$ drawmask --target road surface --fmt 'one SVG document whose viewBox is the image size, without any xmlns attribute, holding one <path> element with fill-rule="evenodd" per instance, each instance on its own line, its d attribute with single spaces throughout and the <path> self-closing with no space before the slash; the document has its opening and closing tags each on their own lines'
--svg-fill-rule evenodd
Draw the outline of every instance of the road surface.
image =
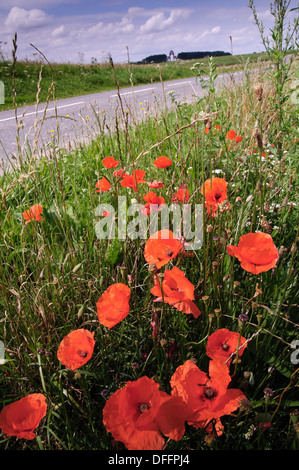
<svg viewBox="0 0 299 470">
<path fill-rule="evenodd" d="M 53 142 L 61 147 L 73 148 L 81 143 L 86 143 L 95 138 L 102 132 L 107 131 L 107 126 L 112 129 L 115 124 L 115 115 L 122 116 L 121 105 L 128 116 L 128 123 L 133 124 L 148 116 L 153 116 L 166 109 L 170 109 L 173 105 L 172 94 L 177 101 L 190 103 L 203 94 L 199 81 L 194 78 L 185 79 L 119 89 L 119 95 L 117 89 L 110 91 L 80 96 L 51 102 L 18 109 L 17 116 L 22 154 L 30 153 L 35 147 L 37 156 L 44 154 Z M 0 111 L 0 162 L 6 166 L 11 162 L 18 162 L 17 133 L 17 124 L 14 110 Z M 220 74 L 217 79 L 218 86 L 232 79 L 229 74 Z"/>
</svg>

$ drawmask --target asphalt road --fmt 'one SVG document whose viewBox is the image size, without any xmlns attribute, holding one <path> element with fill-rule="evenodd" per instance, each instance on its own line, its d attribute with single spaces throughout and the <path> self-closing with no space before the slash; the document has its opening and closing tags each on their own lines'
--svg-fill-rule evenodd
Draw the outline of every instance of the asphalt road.
<svg viewBox="0 0 299 470">
<path fill-rule="evenodd" d="M 36 148 L 36 155 L 44 154 L 49 148 L 49 143 L 54 143 L 62 147 L 73 148 L 81 143 L 87 142 L 115 126 L 115 116 L 122 116 L 121 106 L 127 114 L 128 124 L 133 124 L 147 116 L 157 115 L 161 110 L 170 109 L 173 104 L 170 91 L 177 101 L 190 103 L 204 94 L 199 82 L 194 78 L 178 80 L 119 89 L 120 97 L 118 96 L 117 89 L 111 91 L 79 96 L 72 98 L 41 104 L 18 109 L 17 116 L 19 127 L 20 142 L 23 154 L 27 153 L 30 145 L 31 151 Z M 14 109 L 0 112 L 0 161 L 6 166 L 11 161 L 18 161 L 17 137 L 17 127 Z M 232 77 L 228 74 L 220 74 L 217 79 L 218 86 L 229 82 Z"/>
</svg>

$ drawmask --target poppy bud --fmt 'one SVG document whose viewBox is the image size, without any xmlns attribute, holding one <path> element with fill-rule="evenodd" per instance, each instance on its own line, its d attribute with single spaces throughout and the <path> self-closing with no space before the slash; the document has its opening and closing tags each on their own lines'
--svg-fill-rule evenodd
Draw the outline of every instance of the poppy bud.
<svg viewBox="0 0 299 470">
<path fill-rule="evenodd" d="M 250 371 L 245 371 L 243 375 L 245 379 L 246 380 L 247 380 L 250 385 L 254 385 L 254 377 L 252 372 Z"/>
<path fill-rule="evenodd" d="M 239 327 L 241 327 L 242 329 L 243 326 L 249 319 L 248 315 L 244 314 L 240 314 L 238 318 Z"/>
</svg>

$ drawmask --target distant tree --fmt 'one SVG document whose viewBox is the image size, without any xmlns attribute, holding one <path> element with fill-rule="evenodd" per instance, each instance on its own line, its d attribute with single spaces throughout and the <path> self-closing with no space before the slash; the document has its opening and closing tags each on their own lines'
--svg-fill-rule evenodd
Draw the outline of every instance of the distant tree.
<svg viewBox="0 0 299 470">
<path fill-rule="evenodd" d="M 222 51 L 198 51 L 196 52 L 180 52 L 177 57 L 182 60 L 198 59 L 206 57 L 209 57 L 214 56 L 212 57 L 220 56 L 231 55 L 230 53 Z"/>
<path fill-rule="evenodd" d="M 153 55 L 149 56 L 142 60 L 142 63 L 151 63 L 151 62 L 155 63 L 159 63 L 166 62 L 167 60 L 167 55 L 165 54 L 159 54 L 157 55 Z"/>
</svg>

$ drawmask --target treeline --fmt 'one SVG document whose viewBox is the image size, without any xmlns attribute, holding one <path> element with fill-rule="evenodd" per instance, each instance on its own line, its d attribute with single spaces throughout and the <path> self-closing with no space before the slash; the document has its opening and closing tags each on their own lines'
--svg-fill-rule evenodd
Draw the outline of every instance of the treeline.
<svg viewBox="0 0 299 470">
<path fill-rule="evenodd" d="M 152 55 L 147 57 L 138 63 L 148 64 L 149 63 L 157 63 L 166 62 L 167 60 L 167 55 L 165 54 L 159 54 L 157 55 Z"/>
<path fill-rule="evenodd" d="M 197 59 L 214 56 L 215 57 L 231 55 L 231 53 L 222 51 L 198 51 L 196 52 L 181 52 L 177 55 L 177 59 L 184 60 Z M 156 55 L 151 55 L 143 59 L 142 61 L 138 62 L 139 63 L 147 64 L 150 63 L 157 63 L 166 62 L 167 60 L 167 55 L 165 54 L 158 54 Z"/>
<path fill-rule="evenodd" d="M 178 59 L 185 60 L 195 59 L 209 57 L 215 57 L 231 55 L 231 53 L 222 51 L 204 51 L 202 52 L 180 52 L 177 57 Z"/>
</svg>

